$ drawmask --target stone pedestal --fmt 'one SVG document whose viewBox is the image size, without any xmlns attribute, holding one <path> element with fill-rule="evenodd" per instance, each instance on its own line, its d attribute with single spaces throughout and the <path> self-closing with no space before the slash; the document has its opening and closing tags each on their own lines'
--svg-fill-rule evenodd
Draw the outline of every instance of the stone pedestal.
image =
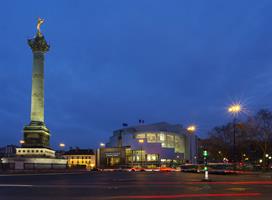
<svg viewBox="0 0 272 200">
<path fill-rule="evenodd" d="M 36 147 L 40 148 L 42 147 L 46 148 L 50 148 L 50 132 L 46 127 L 44 123 L 40 122 L 35 122 L 31 121 L 31 122 L 29 125 L 25 126 L 23 130 L 24 132 L 24 144 L 22 144 L 22 147 L 31 147 L 35 148 Z"/>
<path fill-rule="evenodd" d="M 35 170 L 35 171 L 40 169 L 45 170 L 49 170 L 66 169 L 67 167 L 67 160 L 65 159 L 50 158 L 44 157 L 8 157 L 6 158 L 2 158 L 2 164 L 7 165 L 7 169 L 20 170 Z"/>
</svg>

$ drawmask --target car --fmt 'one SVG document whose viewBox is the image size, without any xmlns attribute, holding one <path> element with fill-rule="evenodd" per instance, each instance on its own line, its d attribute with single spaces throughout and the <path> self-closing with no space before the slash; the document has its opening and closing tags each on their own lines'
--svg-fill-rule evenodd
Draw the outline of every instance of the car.
<svg viewBox="0 0 272 200">
<path fill-rule="evenodd" d="M 159 170 L 161 172 L 175 172 L 176 170 L 176 169 L 168 167 L 160 167 Z"/>
<path fill-rule="evenodd" d="M 180 171 L 183 172 L 198 173 L 201 171 L 201 165 L 195 164 L 185 164 L 180 166 Z"/>
</svg>

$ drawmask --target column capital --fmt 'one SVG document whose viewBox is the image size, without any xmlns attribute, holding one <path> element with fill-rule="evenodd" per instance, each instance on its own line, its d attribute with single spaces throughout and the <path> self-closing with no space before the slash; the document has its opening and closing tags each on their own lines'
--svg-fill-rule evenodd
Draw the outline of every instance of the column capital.
<svg viewBox="0 0 272 200">
<path fill-rule="evenodd" d="M 45 53 L 48 51 L 49 51 L 50 46 L 47 43 L 43 35 L 39 32 L 37 32 L 37 34 L 35 38 L 29 39 L 28 40 L 28 44 L 34 53 L 35 52 L 39 51 Z"/>
</svg>

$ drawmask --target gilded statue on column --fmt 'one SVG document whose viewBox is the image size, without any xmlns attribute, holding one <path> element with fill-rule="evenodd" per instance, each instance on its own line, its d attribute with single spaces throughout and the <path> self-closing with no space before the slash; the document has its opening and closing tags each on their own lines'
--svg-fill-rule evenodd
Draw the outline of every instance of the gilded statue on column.
<svg viewBox="0 0 272 200">
<path fill-rule="evenodd" d="M 44 23 L 44 19 L 41 19 L 39 16 L 37 23 L 37 30 L 40 34 L 41 33 L 40 28 L 40 26 Z"/>
</svg>

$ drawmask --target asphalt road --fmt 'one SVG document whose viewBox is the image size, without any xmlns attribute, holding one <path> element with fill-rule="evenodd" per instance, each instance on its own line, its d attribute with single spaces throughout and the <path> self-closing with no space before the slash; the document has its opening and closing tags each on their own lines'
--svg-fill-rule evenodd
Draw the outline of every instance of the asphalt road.
<svg viewBox="0 0 272 200">
<path fill-rule="evenodd" d="M 64 174 L 55 174 L 47 175 L 43 174 L 33 175 L 0 175 L 0 200 L 60 200 L 110 200 L 151 199 L 191 199 L 202 200 L 206 199 L 213 200 L 211 199 L 236 200 L 258 199 L 272 200 L 272 178 L 268 175 L 216 175 L 210 176 L 212 182 L 202 182 L 203 175 L 178 172 L 90 172 L 92 173 Z"/>
</svg>

